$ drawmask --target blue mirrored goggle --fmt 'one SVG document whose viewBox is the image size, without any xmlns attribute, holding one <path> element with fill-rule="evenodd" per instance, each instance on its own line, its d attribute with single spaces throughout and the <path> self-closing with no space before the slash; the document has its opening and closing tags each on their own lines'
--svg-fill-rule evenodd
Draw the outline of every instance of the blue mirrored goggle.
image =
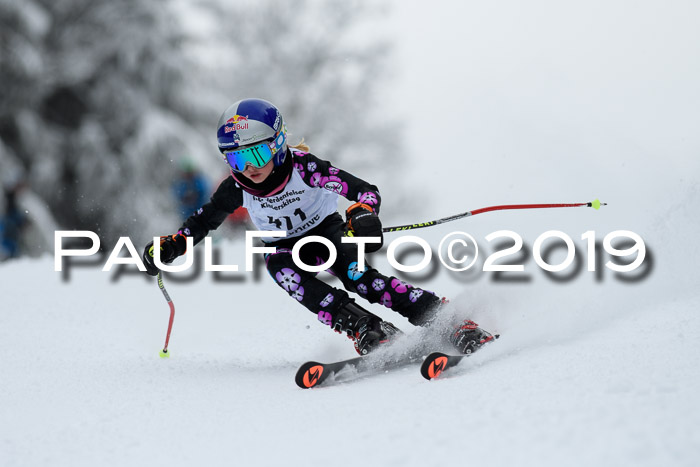
<svg viewBox="0 0 700 467">
<path fill-rule="evenodd" d="M 251 165 L 257 168 L 261 168 L 271 161 L 274 156 L 267 141 L 263 143 L 239 150 L 224 151 L 224 155 L 226 160 L 230 167 L 236 172 L 245 172 L 246 166 Z"/>
<path fill-rule="evenodd" d="M 256 168 L 262 168 L 272 160 L 274 156 L 284 145 L 286 139 L 285 135 L 286 131 L 281 131 L 274 141 L 267 141 L 251 146 L 224 151 L 224 158 L 233 171 L 238 172 L 244 172 L 247 166 L 250 165 Z"/>
</svg>

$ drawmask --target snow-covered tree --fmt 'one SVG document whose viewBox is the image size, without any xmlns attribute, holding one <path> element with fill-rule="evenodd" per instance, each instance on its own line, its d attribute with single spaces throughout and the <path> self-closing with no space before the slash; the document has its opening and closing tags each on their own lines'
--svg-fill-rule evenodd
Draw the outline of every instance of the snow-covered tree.
<svg viewBox="0 0 700 467">
<path fill-rule="evenodd" d="M 389 48 L 385 42 L 367 39 L 367 21 L 382 13 L 376 8 L 344 1 L 316 2 L 223 2 L 219 0 L 142 2 L 137 0 L 65 0 L 57 3 L 46 0 L 0 0 L 0 155 L 0 171 L 24 174 L 29 189 L 43 200 L 61 228 L 95 230 L 108 245 L 125 234 L 137 242 L 172 229 L 179 223 L 170 187 L 184 157 L 195 161 L 217 182 L 227 174 L 216 152 L 215 126 L 221 112 L 233 101 L 246 97 L 264 97 L 281 107 L 294 140 L 303 137 L 322 154 L 351 169 L 360 165 L 377 166 L 378 157 L 385 164 L 396 147 L 396 134 L 388 118 L 372 107 L 374 95 L 389 62 Z"/>
</svg>

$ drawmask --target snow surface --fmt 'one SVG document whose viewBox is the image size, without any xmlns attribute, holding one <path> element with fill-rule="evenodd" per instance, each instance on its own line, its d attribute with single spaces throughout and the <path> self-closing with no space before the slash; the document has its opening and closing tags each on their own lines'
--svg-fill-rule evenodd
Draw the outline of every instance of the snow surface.
<svg viewBox="0 0 700 467">
<path fill-rule="evenodd" d="M 0 420 L 0 463 L 4 466 L 47 465 L 317 465 L 444 465 L 452 463 L 486 462 L 490 465 L 696 465 L 700 457 L 700 399 L 698 395 L 700 343 L 699 294 L 665 269 L 671 264 L 679 267 L 684 261 L 672 248 L 656 249 L 657 266 L 645 281 L 626 285 L 607 276 L 599 283 L 585 270 L 574 282 L 554 284 L 526 263 L 533 280 L 527 284 L 493 284 L 483 272 L 474 284 L 463 284 L 441 272 L 421 283 L 453 298 L 454 307 L 503 337 L 435 382 L 424 381 L 416 366 L 327 388 L 300 390 L 292 381 L 298 365 L 307 359 L 328 360 L 354 356 L 350 342 L 327 329 L 263 275 L 257 282 L 243 272 L 244 283 L 217 284 L 209 273 L 190 283 L 165 282 L 177 308 L 169 359 L 158 359 L 168 321 L 168 308 L 154 280 L 127 274 L 115 282 L 97 268 L 73 268 L 67 282 L 53 268 L 52 257 L 4 263 L 0 267 L 4 295 L 0 317 Z M 242 243 L 221 241 L 225 264 L 243 264 Z M 604 211 L 584 210 L 578 213 L 591 226 L 604 227 L 615 207 Z M 681 208 L 663 220 L 665 236 L 690 219 Z M 371 309 L 410 332 L 410 325 L 393 313 L 375 304 Z M 445 228 L 422 233 L 431 244 L 437 244 Z M 650 244 L 658 238 L 651 228 L 641 233 Z M 387 271 L 386 258 L 375 256 L 374 263 Z"/>
</svg>

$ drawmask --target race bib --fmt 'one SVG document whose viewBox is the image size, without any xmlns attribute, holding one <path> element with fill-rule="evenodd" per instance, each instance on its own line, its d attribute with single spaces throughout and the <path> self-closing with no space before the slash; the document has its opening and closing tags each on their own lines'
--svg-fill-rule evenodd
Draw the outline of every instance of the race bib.
<svg viewBox="0 0 700 467">
<path fill-rule="evenodd" d="M 258 197 L 243 191 L 244 201 L 243 206 L 247 209 L 251 219 L 258 230 L 265 231 L 287 231 L 286 239 L 301 236 L 317 225 L 330 214 L 337 212 L 338 194 L 321 187 L 311 187 L 305 184 L 297 170 L 293 170 L 289 181 L 281 193 L 268 197 Z M 262 237 L 262 241 L 269 242 L 281 239 L 277 237 Z"/>
</svg>

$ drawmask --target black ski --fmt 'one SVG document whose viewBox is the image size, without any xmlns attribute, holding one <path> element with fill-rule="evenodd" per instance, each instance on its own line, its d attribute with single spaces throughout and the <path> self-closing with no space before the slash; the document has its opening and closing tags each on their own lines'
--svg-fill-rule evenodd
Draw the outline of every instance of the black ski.
<svg viewBox="0 0 700 467">
<path fill-rule="evenodd" d="M 299 367 L 295 377 L 296 384 L 303 389 L 313 388 L 327 383 L 328 378 L 332 376 L 340 376 L 343 381 L 382 373 L 388 370 L 399 368 L 420 362 L 426 353 L 425 345 L 421 345 L 399 354 L 388 352 L 383 353 L 379 351 L 368 356 L 357 357 L 330 363 L 322 363 L 314 361 L 306 362 Z M 428 380 L 436 378 L 445 370 L 456 365 L 469 354 L 452 355 L 440 352 L 432 352 L 424 359 L 421 368 L 421 374 Z M 499 338 L 499 335 L 494 335 L 492 341 Z M 333 377 L 334 381 L 341 382 Z M 353 376 L 345 378 L 348 374 Z"/>
<path fill-rule="evenodd" d="M 323 363 L 312 361 L 307 362 L 301 365 L 298 370 L 295 377 L 295 381 L 298 386 L 303 389 L 313 388 L 324 384 L 330 376 L 343 374 L 347 370 L 357 377 L 360 377 L 383 373 L 385 371 L 398 368 L 420 362 L 423 356 L 417 354 L 396 356 L 389 358 L 382 358 L 374 355 L 368 356 L 362 356 L 331 363 Z"/>
</svg>

